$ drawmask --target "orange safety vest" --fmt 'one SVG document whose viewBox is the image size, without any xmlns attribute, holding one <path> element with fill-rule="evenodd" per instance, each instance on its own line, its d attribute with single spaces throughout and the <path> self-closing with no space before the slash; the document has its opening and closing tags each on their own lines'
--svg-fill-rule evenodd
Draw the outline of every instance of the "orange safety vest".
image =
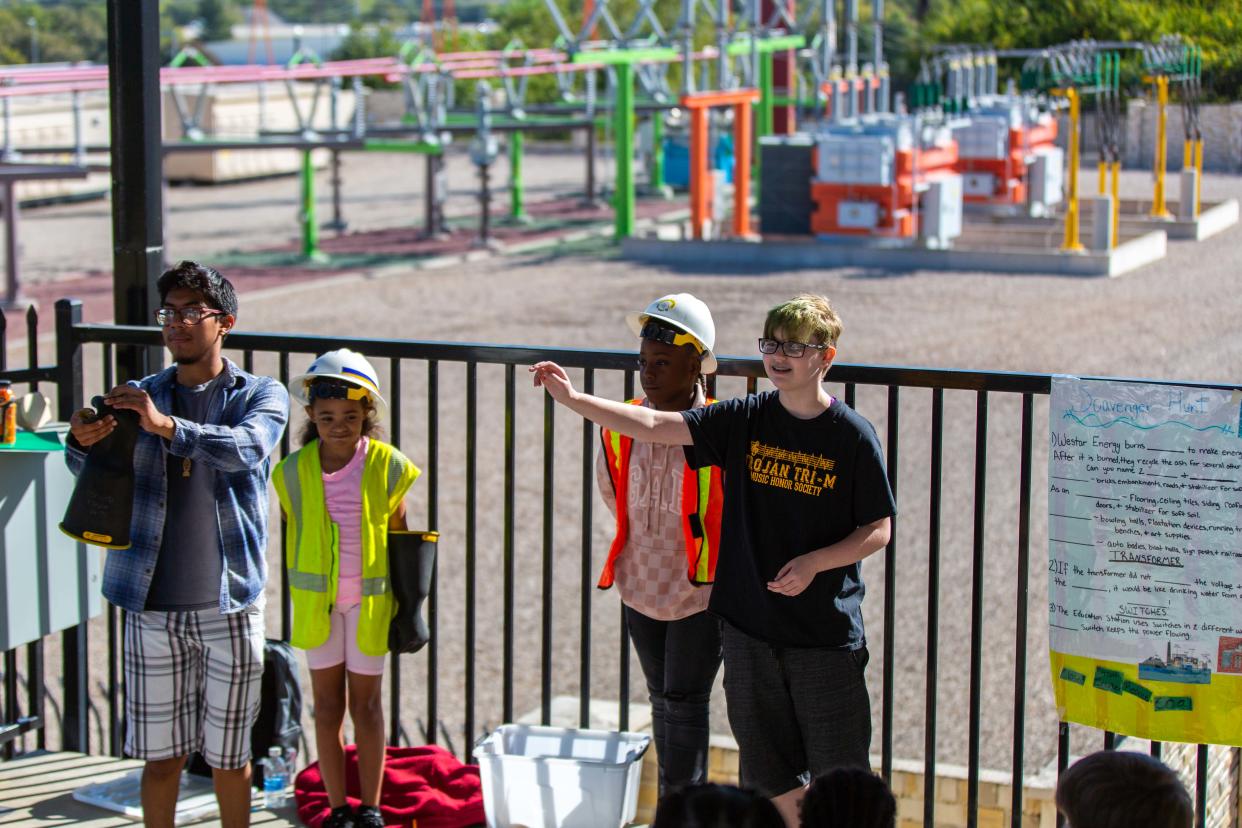
<svg viewBox="0 0 1242 828">
<path fill-rule="evenodd" d="M 697 585 L 711 584 L 714 580 L 719 546 L 723 493 L 721 468 L 714 466 L 693 470 L 686 464 L 682 484 L 682 521 L 689 581 Z M 628 531 L 628 469 L 633 439 L 601 427 L 601 435 L 608 469 L 615 492 L 617 529 L 597 586 L 601 589 L 611 588 L 615 579 L 615 563 L 626 543 Z M 646 400 L 634 399 L 626 402 L 640 406 Z M 708 398 L 708 405 L 716 401 Z"/>
</svg>

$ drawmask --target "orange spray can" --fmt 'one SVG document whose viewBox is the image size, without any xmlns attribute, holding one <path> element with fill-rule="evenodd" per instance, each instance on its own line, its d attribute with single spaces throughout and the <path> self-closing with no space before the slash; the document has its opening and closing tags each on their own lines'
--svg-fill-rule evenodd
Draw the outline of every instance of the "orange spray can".
<svg viewBox="0 0 1242 828">
<path fill-rule="evenodd" d="M 0 445 L 13 445 L 16 441 L 16 404 L 9 380 L 0 380 Z"/>
</svg>

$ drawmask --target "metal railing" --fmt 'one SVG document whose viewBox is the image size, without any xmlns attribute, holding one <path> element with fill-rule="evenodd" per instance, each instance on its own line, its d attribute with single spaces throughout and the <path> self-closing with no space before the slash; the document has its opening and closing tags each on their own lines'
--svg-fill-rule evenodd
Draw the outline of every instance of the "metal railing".
<svg viewBox="0 0 1242 828">
<path fill-rule="evenodd" d="M 538 638 L 538 719 L 550 723 L 555 686 L 574 683 L 572 658 L 558 657 L 557 643 L 576 637 L 578 724 L 589 725 L 594 678 L 601 667 L 592 650 L 602 609 L 592 604 L 597 529 L 594 516 L 595 427 L 575 417 L 558 430 L 555 406 L 542 392 L 517 396 L 518 368 L 550 358 L 579 373 L 581 389 L 634 396 L 634 354 L 622 352 L 238 332 L 229 335 L 229 351 L 249 371 L 261 362 L 283 383 L 289 382 L 291 358 L 346 346 L 386 363 L 392 442 L 400 446 L 405 433 L 417 433 L 426 452 L 416 459 L 426 472 L 426 525 L 442 531 L 440 563 L 428 605 L 432 642 L 417 657 L 392 656 L 389 678 L 390 741 L 411 741 L 403 688 L 408 660 L 422 661 L 425 721 L 418 736 L 466 755 L 487 724 L 515 720 L 515 670 L 534 655 L 518 644 Z M 1010 537 L 1013 593 L 1012 774 L 1011 825 L 1021 825 L 1027 748 L 1030 589 L 1043 570 L 1031 571 L 1033 469 L 1037 463 L 1035 398 L 1050 393 L 1050 375 L 835 364 L 828 374 L 829 385 L 853 408 L 864 398 L 886 446 L 889 479 L 901 514 L 882 557 L 882 609 L 870 641 L 882 641 L 879 728 L 881 774 L 893 778 L 896 718 L 899 566 L 921 550 L 899 557 L 898 539 L 923 536 L 909 513 L 920 514 L 926 501 L 926 573 L 923 712 L 924 824 L 933 824 L 940 729 L 941 641 L 941 567 L 965 565 L 941 548 L 942 518 L 969 515 L 969 643 L 966 740 L 968 826 L 977 825 L 980 810 L 981 722 L 996 703 L 985 700 L 984 635 L 995 620 L 985 617 L 988 515 L 1011 509 L 1001 530 Z M 5 330 L 0 326 L 0 376 L 21 383 L 55 382 L 61 419 L 82 404 L 86 371 L 101 389 L 113 383 L 116 348 L 162 344 L 158 328 L 83 324 L 80 303 L 62 299 L 56 306 L 56 366 L 37 366 L 37 315 L 28 315 L 29 368 L 13 371 L 4 364 Z M 58 726 L 63 749 L 122 753 L 119 617 L 116 608 L 107 609 L 106 724 L 92 746 L 88 725 L 90 705 L 87 624 L 61 634 L 62 693 Z M 0 734 L 7 756 L 24 732 L 37 730 L 38 747 L 44 747 L 43 641 L 28 646 L 29 717 L 20 719 L 16 650 L 4 654 L 5 725 Z M 966 448 L 946 442 L 946 393 L 972 421 L 956 427 L 966 439 L 973 430 L 974 465 L 958 474 L 970 482 L 969 504 L 945 499 L 946 449 Z M 763 373 L 761 360 L 721 357 L 717 383 L 738 392 L 755 390 Z M 618 619 L 615 673 L 618 726 L 628 728 L 631 671 L 625 626 Z M 988 500 L 988 470 L 999 462 L 1016 474 L 1017 506 Z M 460 562 L 461 618 L 444 617 L 446 561 Z M 577 570 L 572 581 L 558 576 L 566 520 L 577 524 Z M 487 539 L 479 526 L 482 512 L 498 512 L 496 568 L 479 571 Z M 1207 747 L 1198 746 L 1195 824 L 1204 826 L 1209 767 Z M 502 457 L 499 496 L 490 501 L 478 474 L 481 455 Z M 479 667 L 499 650 L 499 698 L 481 701 Z M 443 660 L 441 639 L 461 633 L 460 675 Z M 517 590 L 519 579 L 540 586 L 538 612 L 519 606 Z M 282 569 L 272 566 L 281 587 L 280 636 L 289 638 L 290 608 Z M 558 623 L 558 597 L 574 592 L 578 601 L 576 624 Z M 907 453 L 920 459 L 926 450 L 927 490 L 905 473 Z M 1070 756 L 1070 726 L 1061 722 L 1056 732 L 1058 770 Z M 451 713 L 441 694 L 447 684 L 459 689 L 460 714 Z M 925 440 L 900 439 L 925 416 L 930 420 Z M 533 418 L 539 439 L 518 440 L 522 416 Z M 581 479 L 569 485 L 558 476 L 576 465 Z M 1016 434 L 1016 442 L 996 442 L 989 429 Z M 84 363 L 84 352 L 98 347 L 98 363 Z M 416 429 L 407 415 L 410 407 L 422 412 Z M 1119 737 L 1105 733 L 1102 747 L 1114 748 Z M 285 433 L 279 454 L 290 451 L 291 436 Z M 921 413 L 916 405 L 925 393 L 931 406 Z M 480 573 L 496 588 L 479 591 Z M 539 548 L 539 554 L 519 554 L 519 545 Z M 480 624 L 481 605 L 496 610 Z M 503 384 L 498 388 L 485 383 L 495 373 Z M 272 533 L 272 547 L 283 544 L 283 534 Z"/>
</svg>

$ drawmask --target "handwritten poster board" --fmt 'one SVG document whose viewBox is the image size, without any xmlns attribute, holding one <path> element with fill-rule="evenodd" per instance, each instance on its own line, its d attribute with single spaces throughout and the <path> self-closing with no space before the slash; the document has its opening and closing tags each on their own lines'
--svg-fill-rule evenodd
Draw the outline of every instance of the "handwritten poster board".
<svg viewBox="0 0 1242 828">
<path fill-rule="evenodd" d="M 1232 391 L 1055 377 L 1052 384 L 1050 416 L 1049 533 L 1049 621 L 1053 688 L 1062 720 L 1159 741 L 1242 745 L 1242 437 L 1242 394 Z"/>
</svg>

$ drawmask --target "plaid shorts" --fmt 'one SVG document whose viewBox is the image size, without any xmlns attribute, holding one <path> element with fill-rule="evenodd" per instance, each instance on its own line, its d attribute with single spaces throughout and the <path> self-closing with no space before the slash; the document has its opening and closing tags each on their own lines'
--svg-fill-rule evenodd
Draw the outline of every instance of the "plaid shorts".
<svg viewBox="0 0 1242 828">
<path fill-rule="evenodd" d="M 126 614 L 124 666 L 127 719 L 125 753 L 140 760 L 158 760 L 184 756 L 198 750 L 212 768 L 235 769 L 243 767 L 251 760 L 251 730 L 258 715 L 265 640 L 264 601 L 260 600 L 237 613 L 221 614 L 218 609 L 172 612 L 150 611 Z"/>
</svg>

